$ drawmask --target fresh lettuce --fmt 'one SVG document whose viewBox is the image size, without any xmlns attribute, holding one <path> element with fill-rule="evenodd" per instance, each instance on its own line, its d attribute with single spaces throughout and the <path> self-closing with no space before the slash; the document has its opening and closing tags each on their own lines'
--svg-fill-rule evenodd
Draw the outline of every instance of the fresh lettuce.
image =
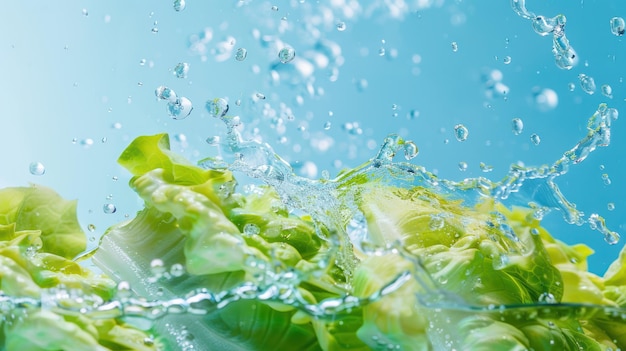
<svg viewBox="0 0 626 351">
<path fill-rule="evenodd" d="M 50 308 L 13 308 L 27 313 L 16 321 L 4 322 L 3 339 L 7 348 L 42 349 L 164 349 L 166 342 L 144 343 L 151 332 L 169 340 L 172 349 L 237 350 L 285 349 L 346 351 L 385 350 L 614 350 L 626 348 L 626 249 L 602 277 L 588 272 L 586 259 L 594 252 L 585 245 L 569 245 L 552 237 L 533 216 L 532 210 L 520 207 L 509 208 L 489 198 L 472 204 L 422 184 L 389 180 L 384 171 L 396 178 L 405 169 L 395 164 L 368 163 L 326 184 L 324 188 L 337 202 L 313 208 L 328 210 L 292 212 L 283 202 L 278 190 L 268 186 L 247 186 L 245 193 L 238 192 L 235 177 L 228 169 L 202 169 L 171 151 L 166 133 L 135 138 L 118 160 L 133 176 L 129 184 L 146 205 L 135 217 L 107 229 L 92 259 L 110 278 L 95 275 L 71 259 L 84 249 L 84 235 L 75 221 L 75 203 L 65 201 L 45 188 L 12 188 L 0 193 L 0 259 L 0 282 L 4 295 L 45 301 L 67 288 L 104 306 L 111 300 L 129 304 L 120 316 L 99 318 L 63 304 Z M 361 218 L 360 235 L 352 236 L 347 227 L 356 218 Z M 132 289 L 120 292 L 114 288 L 119 283 Z"/>
<path fill-rule="evenodd" d="M 67 201 L 50 189 L 37 185 L 29 187 L 8 188 L 0 190 L 0 289 L 3 297 L 0 339 L 0 348 L 8 350 L 156 350 L 161 341 L 146 345 L 145 340 L 150 339 L 150 334 L 112 318 L 94 319 L 80 312 L 112 298 L 115 291 L 115 282 L 106 277 L 94 274 L 72 259 L 85 249 L 86 237 L 76 218 L 76 201 Z"/>
</svg>

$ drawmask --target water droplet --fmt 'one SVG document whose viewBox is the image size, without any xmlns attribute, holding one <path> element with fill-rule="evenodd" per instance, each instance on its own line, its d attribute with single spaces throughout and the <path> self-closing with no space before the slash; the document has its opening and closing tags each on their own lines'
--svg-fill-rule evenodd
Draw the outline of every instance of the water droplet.
<svg viewBox="0 0 626 351">
<path fill-rule="evenodd" d="M 185 97 L 180 97 L 173 102 L 169 102 L 166 108 L 169 115 L 174 119 L 178 120 L 183 119 L 189 116 L 193 109 L 193 106 L 190 100 Z"/>
<path fill-rule="evenodd" d="M 386 53 L 386 51 L 384 47 L 381 47 L 378 51 L 378 55 L 380 56 L 384 56 Z"/>
<path fill-rule="evenodd" d="M 454 128 L 454 133 L 457 140 L 462 142 L 467 140 L 469 133 L 468 129 L 462 124 L 456 124 Z"/>
<path fill-rule="evenodd" d="M 621 36 L 625 34 L 626 30 L 626 24 L 624 19 L 620 17 L 612 17 L 610 21 L 610 26 L 612 34 L 616 35 L 617 36 Z"/>
<path fill-rule="evenodd" d="M 175 10 L 175 11 L 179 12 L 185 9 L 186 7 L 186 1 L 184 0 L 174 0 L 173 6 Z"/>
<path fill-rule="evenodd" d="M 263 93 L 257 92 L 256 94 L 255 92 L 255 97 L 260 100 L 265 100 L 266 98 L 266 97 Z"/>
<path fill-rule="evenodd" d="M 167 100 L 171 102 L 175 101 L 177 97 L 175 92 L 169 88 L 165 86 L 160 86 L 155 90 L 155 94 L 159 100 Z"/>
<path fill-rule="evenodd" d="M 411 110 L 407 116 L 408 119 L 412 120 L 418 118 L 420 114 L 419 110 L 414 110 L 416 109 L 412 110 Z"/>
<path fill-rule="evenodd" d="M 612 87 L 610 86 L 611 85 L 605 84 L 601 86 L 601 91 L 603 95 L 609 98 L 612 98 Z"/>
<path fill-rule="evenodd" d="M 40 162 L 32 162 L 29 166 L 29 170 L 32 175 L 40 176 L 44 174 L 45 174 L 45 166 Z"/>
<path fill-rule="evenodd" d="M 584 74 L 579 74 L 579 77 L 578 75 L 580 85 L 584 92 L 585 92 L 590 95 L 594 94 L 596 87 L 594 79 Z"/>
<path fill-rule="evenodd" d="M 185 269 L 183 265 L 179 263 L 176 263 L 171 266 L 169 271 L 172 276 L 174 277 L 178 277 L 182 276 L 185 272 Z"/>
<path fill-rule="evenodd" d="M 82 13 L 84 16 L 88 16 L 88 10 L 85 8 L 82 9 Z"/>
<path fill-rule="evenodd" d="M 214 98 L 216 99 L 206 101 L 205 107 L 211 116 L 217 118 L 221 118 L 225 116 L 229 110 L 229 106 L 226 100 L 222 98 Z"/>
<path fill-rule="evenodd" d="M 554 90 L 547 88 L 542 89 L 538 88 L 533 89 L 534 99 L 537 106 L 539 110 L 544 111 L 548 111 L 553 109 L 557 107 L 558 103 L 558 95 Z"/>
<path fill-rule="evenodd" d="M 186 78 L 190 67 L 188 63 L 178 63 L 175 67 L 173 71 L 177 78 Z"/>
<path fill-rule="evenodd" d="M 329 121 L 328 121 L 324 123 L 324 130 L 330 130 L 331 126 L 331 122 Z"/>
<path fill-rule="evenodd" d="M 548 304 L 552 304 L 557 303 L 557 301 L 553 294 L 552 294 L 548 292 L 543 292 L 545 293 L 540 294 L 539 299 L 538 297 L 539 302 Z"/>
<path fill-rule="evenodd" d="M 570 91 L 574 91 L 575 89 L 575 84 L 571 82 L 568 84 L 568 88 Z"/>
<path fill-rule="evenodd" d="M 341 32 L 346 30 L 346 26 L 345 22 L 341 21 L 336 24 L 336 26 L 337 30 Z"/>
<path fill-rule="evenodd" d="M 430 218 L 429 226 L 431 230 L 439 230 L 443 228 L 445 223 L 444 219 L 441 216 L 437 215 L 431 215 Z"/>
<path fill-rule="evenodd" d="M 458 46 L 457 42 L 453 42 L 452 41 L 451 46 L 453 52 L 457 52 L 458 50 Z"/>
<path fill-rule="evenodd" d="M 235 54 L 235 60 L 240 61 L 242 61 L 246 59 L 247 55 L 247 49 L 243 48 L 238 48 Z"/>
<path fill-rule="evenodd" d="M 87 229 L 89 230 L 87 231 L 94 232 L 96 230 L 96 226 L 93 224 L 88 224 Z"/>
<path fill-rule="evenodd" d="M 275 5 L 271 7 L 271 10 L 274 11 L 278 11 L 279 7 L 278 9 L 278 6 L 275 6 Z"/>
<path fill-rule="evenodd" d="M 150 270 L 153 276 L 156 277 L 160 277 L 164 274 L 166 270 L 164 262 L 160 259 L 156 258 L 151 260 L 150 265 Z"/>
<path fill-rule="evenodd" d="M 610 201 L 607 205 L 607 209 L 610 211 L 613 211 L 615 208 L 615 204 L 611 202 Z"/>
<path fill-rule="evenodd" d="M 255 224 L 251 223 L 247 223 L 244 227 L 243 229 L 243 233 L 246 235 L 250 236 L 257 235 L 260 233 L 260 228 Z"/>
<path fill-rule="evenodd" d="M 523 121 L 519 118 L 514 118 L 512 121 L 512 130 L 515 135 L 520 135 L 523 131 Z"/>
<path fill-rule="evenodd" d="M 284 63 L 288 63 L 292 61 L 295 58 L 296 54 L 295 50 L 291 47 L 287 46 L 285 47 L 279 51 L 278 56 L 280 62 Z"/>
<path fill-rule="evenodd" d="M 512 60 L 510 56 L 505 56 L 503 59 L 503 63 L 506 65 L 510 64 Z"/>
<path fill-rule="evenodd" d="M 417 156 L 419 152 L 418 148 L 413 141 L 408 141 L 406 142 L 405 142 L 403 147 L 404 151 L 404 156 L 406 160 L 410 160 Z"/>
<path fill-rule="evenodd" d="M 117 285 L 117 296 L 121 298 L 127 298 L 131 296 L 132 292 L 132 290 L 129 282 L 125 281 L 120 281 Z"/>
<path fill-rule="evenodd" d="M 153 34 L 157 34 L 159 30 L 158 27 L 153 27 L 151 30 L 151 31 Z"/>
<path fill-rule="evenodd" d="M 606 185 L 610 185 L 612 182 L 609 175 L 607 173 L 603 173 L 601 176 L 602 179 L 604 184 Z"/>
<path fill-rule="evenodd" d="M 116 210 L 117 210 L 115 205 L 111 203 L 107 203 L 103 205 L 103 212 L 106 214 L 112 214 L 116 212 Z"/>
<path fill-rule="evenodd" d="M 539 135 L 533 133 L 530 137 L 531 142 L 536 146 L 540 144 L 541 140 L 539 136 Z"/>
<path fill-rule="evenodd" d="M 466 162 L 462 161 L 458 163 L 458 167 L 460 171 L 466 171 L 468 167 L 468 164 Z"/>
</svg>

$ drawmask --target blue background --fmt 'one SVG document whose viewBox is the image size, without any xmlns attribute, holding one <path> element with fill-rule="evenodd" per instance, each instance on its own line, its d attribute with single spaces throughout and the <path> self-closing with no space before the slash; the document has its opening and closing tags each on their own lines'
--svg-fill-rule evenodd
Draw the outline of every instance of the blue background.
<svg viewBox="0 0 626 351">
<path fill-rule="evenodd" d="M 79 200 L 79 218 L 84 228 L 93 223 L 91 246 L 108 226 L 134 214 L 141 204 L 127 185 L 129 175 L 114 162 L 126 145 L 137 135 L 167 132 L 173 137 L 173 148 L 193 160 L 216 154 L 216 149 L 206 144 L 206 137 L 224 134 L 224 126 L 206 112 L 204 101 L 218 97 L 229 99 L 230 113 L 241 115 L 245 135 L 266 141 L 301 174 L 318 177 L 323 169 L 334 176 L 341 168 L 355 166 L 374 156 L 386 134 L 396 133 L 415 142 L 421 152 L 413 161 L 448 179 L 482 176 L 501 180 L 511 164 L 520 161 L 527 165 L 551 164 L 586 135 L 586 122 L 602 101 L 624 113 L 626 42 L 610 32 L 609 19 L 615 16 L 626 17 L 626 3 L 620 0 L 528 1 L 529 11 L 550 17 L 563 13 L 567 18 L 566 33 L 580 60 L 572 70 L 560 70 L 553 61 L 551 36 L 542 37 L 534 32 L 529 21 L 517 16 L 507 1 L 395 1 L 406 8 L 393 10 L 379 0 L 363 1 L 188 1 L 184 11 L 175 12 L 171 1 L 76 1 L 49 2 L 24 0 L 5 3 L 0 13 L 0 88 L 2 121 L 0 186 L 22 186 L 32 182 L 55 188 L 62 196 Z M 611 229 L 626 235 L 626 166 L 624 162 L 626 127 L 620 118 L 613 123 L 611 146 L 599 149 L 557 181 L 564 195 L 586 214 L 600 213 Z M 590 261 L 592 271 L 602 273 L 624 244 L 609 246 L 598 232 L 564 223 L 559 213 L 550 213 L 543 222 L 554 235 L 568 243 L 585 242 L 597 251 Z M 168 116 L 164 101 L 157 101 L 153 90 L 164 84 L 192 101 L 195 107 L 188 119 L 174 120 Z M 499 69 L 508 94 L 490 96 L 485 74 Z M 553 89 L 559 102 L 550 109 L 536 102 L 536 90 Z M 592 96 L 582 91 L 577 78 L 581 72 L 594 78 L 598 89 Z M 277 52 L 287 43 L 296 50 L 296 59 L 287 65 L 278 63 Z M 469 129 L 469 139 L 457 142 L 452 129 L 461 122 Z M 177 78 L 171 71 L 181 61 L 191 65 L 187 78 Z M 43 162 L 47 171 L 41 176 L 29 174 L 30 162 Z M 511 119 L 521 117 L 525 128 L 519 136 L 511 132 Z M 332 41 L 331 47 L 340 48 L 340 55 L 329 54 L 318 42 Z M 233 53 L 240 47 L 248 49 L 246 60 L 236 61 Z M 105 214 L 101 207 L 110 202 L 118 206 L 115 214 Z M 603 83 L 613 87 L 612 99 L 599 92 Z M 305 77 L 295 69 L 298 65 L 316 67 Z M 357 122 L 362 134 L 347 131 L 343 125 Z M 530 142 L 532 132 L 542 137 L 539 146 Z M 330 60 L 328 65 L 314 66 L 314 58 Z M 481 171 L 480 162 L 494 167 L 488 174 Z M 457 165 L 462 161 L 469 165 L 463 173 Z M 272 67 L 278 67 L 278 78 L 272 79 Z M 607 185 L 601 176 L 606 172 L 612 181 Z M 416 118 L 407 117 L 413 109 L 420 112 Z M 346 22 L 344 31 L 337 30 L 338 22 Z M 257 92 L 266 95 L 265 101 L 254 97 Z M 319 146 L 331 142 L 329 149 Z"/>
</svg>

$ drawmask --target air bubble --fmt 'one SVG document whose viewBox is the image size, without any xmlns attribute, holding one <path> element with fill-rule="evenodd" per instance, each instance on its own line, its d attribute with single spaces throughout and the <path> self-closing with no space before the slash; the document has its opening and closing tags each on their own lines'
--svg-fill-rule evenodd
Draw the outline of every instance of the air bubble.
<svg viewBox="0 0 626 351">
<path fill-rule="evenodd" d="M 534 95 L 534 98 L 537 108 L 542 111 L 548 111 L 553 109 L 557 107 L 558 103 L 558 97 L 557 93 L 553 90 L 548 88 L 541 89 L 536 87 L 533 91 Z"/>
<path fill-rule="evenodd" d="M 29 166 L 29 170 L 32 175 L 40 176 L 44 174 L 45 174 L 45 166 L 40 162 L 32 162 Z"/>
<path fill-rule="evenodd" d="M 345 31 L 346 27 L 346 23 L 341 21 L 336 24 L 336 26 L 337 30 L 341 32 Z"/>
<path fill-rule="evenodd" d="M 604 184 L 606 185 L 610 185 L 612 182 L 609 175 L 607 173 L 603 173 L 601 176 L 602 179 Z"/>
<path fill-rule="evenodd" d="M 260 229 L 258 225 L 252 223 L 248 223 L 244 226 L 243 231 L 243 232 L 245 235 L 252 236 L 257 235 L 260 233 Z"/>
<path fill-rule="evenodd" d="M 453 42 L 452 41 L 451 46 L 453 52 L 457 52 L 458 50 L 458 46 L 457 42 Z"/>
<path fill-rule="evenodd" d="M 275 5 L 271 7 L 271 10 L 274 11 L 278 11 L 279 7 L 278 9 L 278 6 L 275 6 Z"/>
<path fill-rule="evenodd" d="M 468 167 L 468 164 L 466 162 L 462 161 L 458 163 L 458 169 L 461 171 L 466 171 Z"/>
<path fill-rule="evenodd" d="M 609 211 L 613 211 L 615 208 L 615 204 L 611 202 L 607 204 L 607 208 Z"/>
<path fill-rule="evenodd" d="M 161 277 L 166 271 L 165 265 L 163 261 L 158 258 L 156 258 L 151 260 L 150 264 L 150 268 L 151 274 L 155 277 Z"/>
<path fill-rule="evenodd" d="M 216 99 L 206 101 L 205 107 L 211 116 L 217 118 L 221 118 L 225 116 L 229 110 L 229 106 L 226 100 L 222 98 L 214 98 Z"/>
<path fill-rule="evenodd" d="M 189 70 L 189 64 L 187 63 L 178 63 L 175 67 L 173 71 L 177 78 L 186 78 Z"/>
<path fill-rule="evenodd" d="M 468 129 L 462 124 L 456 124 L 454 128 L 454 133 L 457 140 L 462 142 L 467 140 L 469 133 Z"/>
<path fill-rule="evenodd" d="M 419 151 L 418 147 L 417 147 L 413 141 L 408 141 L 406 142 L 405 142 L 403 147 L 404 151 L 404 156 L 406 160 L 410 160 L 414 158 L 418 155 Z"/>
<path fill-rule="evenodd" d="M 174 0 L 173 7 L 177 12 L 183 11 L 186 7 L 186 1 L 184 0 Z"/>
<path fill-rule="evenodd" d="M 590 95 L 594 94 L 596 87 L 594 79 L 584 74 L 579 74 L 579 77 L 578 75 L 580 85 L 584 92 Z"/>
<path fill-rule="evenodd" d="M 420 114 L 419 110 L 414 110 L 416 109 L 412 110 L 408 113 L 407 118 L 411 120 L 418 118 Z"/>
<path fill-rule="evenodd" d="M 540 135 L 534 134 L 533 133 L 530 137 L 531 142 L 536 146 L 540 144 L 541 140 L 539 136 Z"/>
<path fill-rule="evenodd" d="M 175 92 L 169 88 L 165 86 L 160 86 L 155 90 L 155 94 L 159 100 L 167 100 L 171 102 L 175 101 L 177 97 Z"/>
<path fill-rule="evenodd" d="M 513 118 L 512 121 L 512 130 L 515 135 L 520 135 L 523 131 L 523 126 L 524 128 L 523 121 L 519 118 Z"/>
<path fill-rule="evenodd" d="M 328 122 L 325 122 L 323 127 L 325 131 L 326 130 L 330 130 L 331 126 L 331 122 L 330 121 L 326 121 Z"/>
<path fill-rule="evenodd" d="M 94 232 L 96 230 L 96 226 L 93 224 L 88 224 L 87 229 L 89 230 L 87 231 Z"/>
<path fill-rule="evenodd" d="M 610 26 L 612 34 L 616 35 L 617 36 L 622 36 L 625 34 L 626 30 L 626 24 L 623 18 L 619 17 L 612 17 L 610 21 Z"/>
<path fill-rule="evenodd" d="M 242 61 L 246 59 L 247 55 L 247 49 L 243 48 L 238 48 L 235 54 L 235 60 L 240 61 Z"/>
<path fill-rule="evenodd" d="M 540 294 L 539 299 L 538 297 L 539 302 L 548 304 L 552 304 L 557 303 L 557 301 L 554 295 L 548 292 L 543 292 L 545 293 Z"/>
<path fill-rule="evenodd" d="M 503 59 L 503 63 L 506 65 L 510 64 L 512 60 L 510 56 L 505 56 Z"/>
<path fill-rule="evenodd" d="M 111 203 L 107 203 L 103 205 L 103 212 L 106 214 L 112 214 L 116 212 L 116 210 L 117 210 L 115 205 Z"/>
<path fill-rule="evenodd" d="M 189 116 L 193 109 L 193 106 L 190 100 L 185 97 L 181 97 L 172 102 L 168 102 L 167 109 L 168 114 L 174 119 L 178 120 L 183 119 Z"/>
<path fill-rule="evenodd" d="M 82 9 L 82 13 L 84 16 L 88 16 L 88 10 L 85 8 Z"/>
<path fill-rule="evenodd" d="M 284 63 L 288 63 L 292 61 L 295 58 L 296 54 L 295 50 L 291 47 L 287 46 L 285 47 L 279 51 L 278 56 L 280 62 Z"/>
<path fill-rule="evenodd" d="M 131 296 L 132 292 L 132 290 L 129 282 L 125 281 L 120 281 L 117 285 L 117 296 L 121 298 L 127 298 Z"/>
</svg>

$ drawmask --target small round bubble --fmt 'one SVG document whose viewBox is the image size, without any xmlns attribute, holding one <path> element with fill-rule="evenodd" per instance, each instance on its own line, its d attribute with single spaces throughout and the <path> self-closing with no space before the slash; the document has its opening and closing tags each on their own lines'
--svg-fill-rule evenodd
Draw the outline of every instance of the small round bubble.
<svg viewBox="0 0 626 351">
<path fill-rule="evenodd" d="M 235 60 L 239 61 L 243 61 L 246 59 L 247 55 L 247 49 L 243 48 L 238 48 L 236 51 L 235 56 Z"/>
<path fill-rule="evenodd" d="M 117 210 L 115 205 L 111 203 L 107 203 L 103 205 L 103 212 L 106 214 L 112 214 L 116 212 Z"/>
<path fill-rule="evenodd" d="M 341 32 L 346 30 L 346 26 L 345 22 L 339 21 L 336 25 L 337 30 Z"/>
<path fill-rule="evenodd" d="M 596 90 L 596 86 L 595 82 L 593 78 L 584 74 L 579 74 L 579 77 L 578 75 L 580 85 L 584 92 L 590 95 L 594 94 L 595 90 Z"/>
<path fill-rule="evenodd" d="M 523 126 L 523 121 L 519 118 L 513 118 L 512 123 L 512 130 L 515 135 L 519 135 L 522 133 L 524 125 Z"/>
<path fill-rule="evenodd" d="M 32 162 L 29 166 L 29 170 L 32 175 L 40 176 L 44 174 L 45 174 L 45 166 L 40 162 Z"/>
<path fill-rule="evenodd" d="M 323 127 L 325 131 L 326 130 L 330 130 L 331 126 L 331 122 L 330 121 L 326 121 L 328 122 L 325 122 Z"/>
<path fill-rule="evenodd" d="M 184 10 L 186 6 L 186 1 L 184 0 L 174 0 L 173 6 L 175 10 L 175 11 L 179 12 Z"/>
<path fill-rule="evenodd" d="M 181 97 L 172 102 L 168 102 L 167 109 L 168 114 L 174 119 L 179 120 L 188 117 L 192 110 L 193 110 L 193 106 L 190 100 L 185 97 Z"/>
<path fill-rule="evenodd" d="M 510 64 L 512 60 L 510 56 L 505 56 L 503 59 L 503 63 L 506 65 Z"/>
<path fill-rule="evenodd" d="M 89 224 L 87 227 L 88 231 L 93 232 L 96 230 L 96 226 L 93 224 Z"/>
<path fill-rule="evenodd" d="M 612 88 L 610 85 L 606 84 L 605 84 L 601 86 L 601 91 L 603 95 L 609 98 L 611 98 L 613 97 L 612 92 Z"/>
<path fill-rule="evenodd" d="M 467 140 L 469 134 L 469 130 L 462 124 L 456 124 L 454 128 L 454 133 L 457 140 L 462 142 Z"/>
<path fill-rule="evenodd" d="M 164 262 L 160 259 L 156 258 L 150 261 L 150 270 L 153 276 L 161 276 L 166 270 Z"/>
<path fill-rule="evenodd" d="M 291 47 L 287 46 L 285 47 L 279 51 L 278 56 L 280 62 L 284 63 L 288 63 L 292 61 L 295 58 L 296 54 L 295 50 Z"/>
<path fill-rule="evenodd" d="M 531 142 L 536 146 L 540 144 L 541 140 L 539 136 L 540 135 L 534 134 L 533 133 L 530 137 Z"/>
<path fill-rule="evenodd" d="M 222 98 L 215 98 L 206 102 L 205 107 L 211 116 L 217 118 L 221 118 L 225 116 L 229 110 L 229 106 L 226 100 Z"/>
<path fill-rule="evenodd" d="M 462 161 L 458 163 L 458 169 L 461 171 L 466 171 L 468 167 L 468 164 L 466 162 Z"/>
<path fill-rule="evenodd" d="M 186 78 L 190 67 L 188 63 L 178 63 L 175 67 L 173 71 L 173 72 L 177 78 Z"/>
<path fill-rule="evenodd" d="M 179 263 L 174 263 L 170 268 L 169 273 L 174 277 L 178 277 L 182 276 L 185 272 L 185 269 L 183 265 Z"/>
<path fill-rule="evenodd" d="M 248 223 L 244 226 L 243 231 L 243 232 L 245 235 L 252 236 L 259 234 L 260 230 L 260 229 L 256 224 L 250 223 Z"/>
<path fill-rule="evenodd" d="M 607 208 L 609 211 L 613 211 L 615 208 L 615 204 L 611 202 L 607 204 Z"/>
<path fill-rule="evenodd" d="M 612 34 L 616 35 L 617 36 L 623 36 L 626 32 L 626 23 L 624 19 L 620 17 L 612 17 L 610 21 L 610 27 Z"/>
<path fill-rule="evenodd" d="M 155 89 L 155 95 L 156 95 L 158 99 L 162 100 L 175 101 L 177 96 L 175 92 L 169 88 L 165 86 L 159 86 L 159 87 Z"/>
<path fill-rule="evenodd" d="M 453 42 L 452 41 L 451 46 L 453 52 L 457 52 L 458 50 L 458 44 L 457 42 Z"/>
<path fill-rule="evenodd" d="M 410 160 L 414 158 L 418 155 L 419 151 L 418 147 L 417 147 L 413 141 L 408 141 L 406 142 L 405 142 L 403 147 L 404 151 L 404 156 L 406 160 Z"/>
</svg>

